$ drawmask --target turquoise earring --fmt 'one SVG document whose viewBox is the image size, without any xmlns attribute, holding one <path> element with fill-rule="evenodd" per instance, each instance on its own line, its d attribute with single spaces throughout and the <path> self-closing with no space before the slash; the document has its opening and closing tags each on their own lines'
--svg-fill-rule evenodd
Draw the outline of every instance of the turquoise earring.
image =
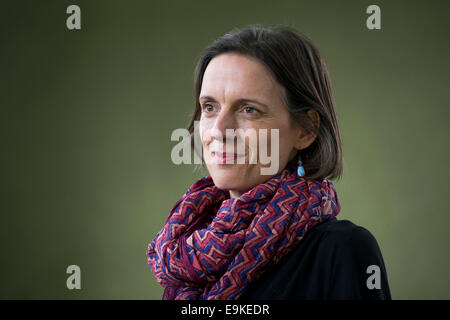
<svg viewBox="0 0 450 320">
<path fill-rule="evenodd" d="M 297 172 L 300 177 L 303 177 L 305 175 L 305 171 L 303 165 L 302 167 L 302 162 L 299 156 L 298 163 L 298 168 Z"/>
</svg>

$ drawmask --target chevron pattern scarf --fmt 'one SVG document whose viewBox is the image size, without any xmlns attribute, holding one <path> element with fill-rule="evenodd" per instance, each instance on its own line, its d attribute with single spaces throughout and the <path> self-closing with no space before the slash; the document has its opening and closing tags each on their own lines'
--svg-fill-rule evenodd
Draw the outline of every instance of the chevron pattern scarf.
<svg viewBox="0 0 450 320">
<path fill-rule="evenodd" d="M 148 262 L 158 282 L 165 288 L 163 299 L 238 299 L 248 284 L 256 280 L 266 271 L 275 265 L 283 257 L 294 249 L 312 227 L 337 215 L 341 209 L 335 188 L 331 181 L 324 179 L 320 182 L 306 179 L 297 175 L 295 166 L 289 166 L 282 171 L 262 184 L 256 186 L 237 198 L 230 198 L 229 193 L 217 188 L 209 176 L 197 180 L 174 206 L 163 228 L 148 246 L 147 255 Z"/>
</svg>

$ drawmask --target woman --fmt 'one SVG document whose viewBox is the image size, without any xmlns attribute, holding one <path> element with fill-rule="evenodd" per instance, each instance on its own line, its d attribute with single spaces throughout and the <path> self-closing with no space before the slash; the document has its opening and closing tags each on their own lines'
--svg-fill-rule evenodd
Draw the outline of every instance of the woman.
<svg viewBox="0 0 450 320">
<path fill-rule="evenodd" d="M 206 49 L 196 68 L 196 107 L 188 129 L 194 138 L 197 120 L 205 162 L 210 175 L 196 181 L 175 205 L 170 213 L 165 225 L 149 245 L 147 252 L 148 262 L 158 282 L 165 287 L 163 299 L 391 299 L 383 259 L 376 241 L 369 231 L 346 220 L 337 220 L 340 207 L 335 188 L 330 179 L 340 178 L 342 171 L 342 149 L 328 71 L 318 51 L 310 41 L 289 28 L 250 26 L 222 36 Z M 257 135 L 257 145 L 250 143 L 250 135 L 235 134 L 231 140 L 227 130 L 238 132 L 239 128 L 246 132 L 277 132 L 267 137 Z M 270 151 L 271 163 L 263 162 L 259 150 L 264 147 Z M 230 143 L 235 147 L 239 140 L 244 143 L 244 153 L 229 148 Z M 277 169 L 269 175 L 261 173 L 274 163 Z"/>
</svg>

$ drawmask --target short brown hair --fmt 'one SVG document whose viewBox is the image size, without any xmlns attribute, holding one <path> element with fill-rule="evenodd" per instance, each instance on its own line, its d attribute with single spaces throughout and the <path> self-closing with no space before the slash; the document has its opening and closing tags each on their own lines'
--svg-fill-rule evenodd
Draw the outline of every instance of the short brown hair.
<svg viewBox="0 0 450 320">
<path fill-rule="evenodd" d="M 194 122 L 200 119 L 201 111 L 199 100 L 204 73 L 210 61 L 217 56 L 224 53 L 237 53 L 255 58 L 268 68 L 285 91 L 285 103 L 293 121 L 297 122 L 304 131 L 317 133 L 315 140 L 308 147 L 298 151 L 295 161 L 300 155 L 306 172 L 304 177 L 313 180 L 330 179 L 340 179 L 343 171 L 343 165 L 342 144 L 339 132 L 330 78 L 327 67 L 318 50 L 307 37 L 288 27 L 279 26 L 271 27 L 265 27 L 258 25 L 252 25 L 239 29 L 235 29 L 219 38 L 207 47 L 197 64 L 195 71 L 195 109 L 188 127 L 193 138 Z M 311 109 L 316 110 L 320 117 L 320 124 L 318 129 L 313 121 L 306 113 Z"/>
</svg>

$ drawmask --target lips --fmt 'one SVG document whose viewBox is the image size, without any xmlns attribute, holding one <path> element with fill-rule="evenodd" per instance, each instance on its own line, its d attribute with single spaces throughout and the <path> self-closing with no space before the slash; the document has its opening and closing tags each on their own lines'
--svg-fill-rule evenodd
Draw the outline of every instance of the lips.
<svg viewBox="0 0 450 320">
<path fill-rule="evenodd" d="M 211 152 L 212 158 L 213 158 L 215 163 L 220 164 L 235 164 L 237 163 L 237 159 L 243 157 L 244 155 L 233 153 L 213 152 Z"/>
</svg>

